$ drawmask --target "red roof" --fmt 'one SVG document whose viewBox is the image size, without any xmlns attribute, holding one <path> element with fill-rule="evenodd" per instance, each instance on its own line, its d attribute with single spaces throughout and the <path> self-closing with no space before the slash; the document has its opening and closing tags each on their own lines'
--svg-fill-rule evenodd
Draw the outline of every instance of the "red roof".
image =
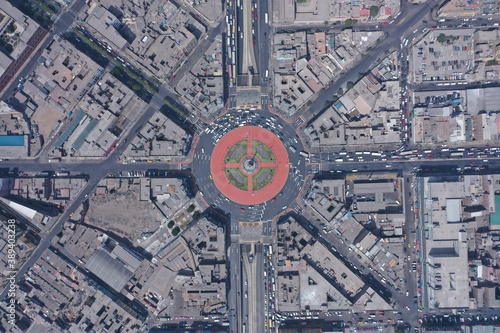
<svg viewBox="0 0 500 333">
<path fill-rule="evenodd" d="M 366 8 L 364 5 L 363 7 L 360 11 L 360 16 L 363 17 L 369 17 L 370 15 L 370 11 L 367 9 Z"/>
<path fill-rule="evenodd" d="M 351 18 L 356 18 L 360 17 L 360 13 L 361 9 L 359 6 L 354 6 L 353 8 L 352 6 L 351 13 Z"/>
</svg>

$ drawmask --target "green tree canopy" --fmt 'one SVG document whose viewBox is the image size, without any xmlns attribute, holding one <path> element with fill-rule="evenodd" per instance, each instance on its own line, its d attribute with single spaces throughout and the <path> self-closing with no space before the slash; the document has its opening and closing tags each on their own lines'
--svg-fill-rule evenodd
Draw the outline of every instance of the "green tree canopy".
<svg viewBox="0 0 500 333">
<path fill-rule="evenodd" d="M 447 36 L 443 33 L 442 33 L 437 37 L 437 41 L 441 43 L 443 43 L 447 41 Z"/>
</svg>

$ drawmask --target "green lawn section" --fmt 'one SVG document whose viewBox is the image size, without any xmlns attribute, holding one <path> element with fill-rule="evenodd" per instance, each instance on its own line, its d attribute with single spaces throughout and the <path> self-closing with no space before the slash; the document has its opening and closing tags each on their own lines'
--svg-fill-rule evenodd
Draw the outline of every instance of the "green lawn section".
<svg viewBox="0 0 500 333">
<path fill-rule="evenodd" d="M 167 96 L 163 98 L 163 102 L 168 108 L 168 109 L 172 110 L 176 113 L 181 117 L 187 118 L 189 117 L 189 113 L 184 109 L 180 109 L 176 104 L 171 101 L 169 97 L 167 97 Z"/>
<path fill-rule="evenodd" d="M 51 3 L 46 3 L 45 1 L 39 0 L 35 0 L 32 2 L 34 2 L 43 10 L 53 15 L 57 14 L 60 10 L 60 6 L 57 2 Z"/>
<path fill-rule="evenodd" d="M 77 47 L 81 51 L 90 57 L 100 65 L 105 68 L 109 62 L 113 63 L 115 66 L 111 72 L 115 77 L 136 93 L 139 97 L 147 102 L 149 102 L 154 94 L 158 91 L 158 87 L 159 81 L 155 78 L 145 78 L 133 72 L 130 68 L 123 66 L 121 62 L 114 59 L 114 57 L 109 54 L 105 48 L 96 43 L 94 37 L 92 41 L 77 28 L 76 27 L 65 33 L 64 37 Z M 106 60 L 105 66 L 99 58 L 105 58 Z M 76 40 L 77 36 L 81 41 Z"/>
<path fill-rule="evenodd" d="M 246 191 L 248 190 L 248 177 L 242 173 L 239 169 L 235 168 L 230 168 L 232 169 L 226 169 L 226 175 L 231 184 L 237 188 L 241 190 Z M 244 183 L 240 183 L 233 175 L 234 172 L 240 174 L 242 178 Z"/>
<path fill-rule="evenodd" d="M 247 153 L 247 142 L 246 140 L 242 140 L 233 145 L 228 151 L 225 157 L 225 163 L 237 163 L 241 161 L 242 157 L 244 157 Z M 237 156 L 233 158 L 231 158 L 231 157 L 236 150 L 241 147 L 243 148 L 241 153 Z"/>
<path fill-rule="evenodd" d="M 255 157 L 257 157 L 260 162 L 273 162 L 275 161 L 275 157 L 273 153 L 269 147 L 261 142 L 260 141 L 252 140 L 252 152 Z M 258 153 L 257 148 L 257 147 L 261 148 L 267 155 L 268 158 L 263 158 L 265 157 Z"/>
<path fill-rule="evenodd" d="M 9 2 L 15 7 L 17 8 L 27 16 L 31 18 L 36 22 L 42 26 L 43 28 L 48 29 L 53 25 L 51 18 L 42 8 L 38 7 L 34 4 L 29 1 L 23 0 L 10 0 Z"/>
<path fill-rule="evenodd" d="M 129 88 L 140 98 L 146 102 L 150 102 L 153 96 L 153 93 L 147 89 L 143 82 L 138 80 L 139 78 L 135 75 L 128 75 L 132 72 L 126 70 L 126 68 L 120 65 L 116 65 L 110 72 L 116 78 Z"/>
<path fill-rule="evenodd" d="M 107 53 L 103 51 L 103 49 L 96 44 L 89 40 L 88 38 L 75 28 L 74 30 L 68 31 L 63 34 L 63 37 L 75 46 L 78 50 L 86 55 L 102 67 L 107 67 L 110 61 L 111 57 L 107 55 Z"/>
<path fill-rule="evenodd" d="M 182 213 L 180 214 L 175 218 L 175 222 L 179 223 L 181 220 L 185 215 L 186 214 Z"/>
<path fill-rule="evenodd" d="M 261 168 L 257 174 L 253 176 L 252 180 L 253 190 L 258 190 L 268 185 L 269 183 L 273 177 L 276 169 L 274 168 Z M 259 180 L 265 172 L 268 175 L 260 182 L 258 182 L 258 178 Z"/>
</svg>

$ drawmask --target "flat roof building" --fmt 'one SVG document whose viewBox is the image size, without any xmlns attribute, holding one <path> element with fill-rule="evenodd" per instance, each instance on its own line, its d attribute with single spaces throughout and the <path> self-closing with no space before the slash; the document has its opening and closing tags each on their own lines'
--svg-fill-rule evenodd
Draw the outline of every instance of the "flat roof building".
<svg viewBox="0 0 500 333">
<path fill-rule="evenodd" d="M 87 24 L 104 37 L 115 46 L 120 49 L 123 49 L 127 45 L 127 41 L 123 38 L 117 30 L 121 25 L 120 20 L 116 17 L 104 7 L 94 2 L 88 11 L 88 16 L 86 20 Z"/>
<path fill-rule="evenodd" d="M 104 248 L 97 249 L 87 262 L 86 267 L 89 270 L 117 292 L 120 292 L 130 279 L 139 266 L 141 262 L 136 256 L 134 256 L 119 245 L 116 245 L 114 249 L 111 252 Z"/>
<path fill-rule="evenodd" d="M 423 286 L 426 291 L 429 308 L 469 308 L 468 250 L 466 224 L 460 221 L 461 210 L 460 199 L 465 196 L 464 182 L 454 179 L 444 179 L 424 178 L 424 196 L 425 208 L 428 213 L 424 216 L 428 231 L 428 237 L 426 241 L 426 265 L 425 269 L 427 286 Z M 441 207 L 446 207 L 445 211 Z"/>
</svg>

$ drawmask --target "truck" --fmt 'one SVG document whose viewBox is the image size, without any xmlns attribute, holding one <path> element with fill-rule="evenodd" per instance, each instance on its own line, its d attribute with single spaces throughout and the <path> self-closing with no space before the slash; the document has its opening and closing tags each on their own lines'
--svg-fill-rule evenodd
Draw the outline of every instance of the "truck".
<svg viewBox="0 0 500 333">
<path fill-rule="evenodd" d="M 265 13 L 265 23 L 268 24 L 268 13 Z"/>
<path fill-rule="evenodd" d="M 267 79 L 268 75 L 268 70 L 266 70 L 265 72 L 265 76 Z"/>
<path fill-rule="evenodd" d="M 305 152 L 306 151 L 302 151 L 298 154 L 301 156 L 305 157 L 309 157 L 309 153 Z"/>
<path fill-rule="evenodd" d="M 61 158 L 52 158 L 47 161 L 50 163 L 52 163 L 61 162 Z"/>
</svg>

